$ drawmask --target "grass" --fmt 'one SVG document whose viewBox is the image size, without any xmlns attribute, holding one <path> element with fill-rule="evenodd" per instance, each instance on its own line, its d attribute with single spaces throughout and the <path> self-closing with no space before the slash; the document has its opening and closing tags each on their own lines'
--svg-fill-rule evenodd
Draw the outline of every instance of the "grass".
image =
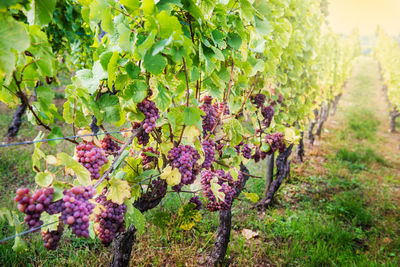
<svg viewBox="0 0 400 267">
<path fill-rule="evenodd" d="M 400 158 L 386 156 L 392 150 L 391 137 L 385 137 L 387 123 L 385 110 L 376 111 L 375 107 L 384 106 L 375 95 L 378 89 L 376 64 L 368 58 L 360 58 L 340 104 L 336 116 L 328 121 L 329 133 L 325 133 L 320 146 L 306 149 L 306 162 L 302 164 L 292 164 L 292 175 L 282 186 L 276 197 L 275 204 L 263 214 L 252 208 L 253 204 L 242 195 L 235 202 L 232 210 L 233 216 L 231 238 L 224 264 L 234 266 L 347 266 L 400 266 L 400 213 L 399 202 L 400 178 L 398 173 Z M 147 220 L 145 232 L 139 235 L 132 252 L 131 266 L 200 266 L 212 247 L 218 225 L 218 214 L 201 211 L 202 218 L 192 231 L 181 231 L 175 225 L 181 198 L 185 202 L 190 198 L 190 194 L 182 194 L 180 198 L 175 192 L 167 195 L 159 206 L 145 214 Z M 8 266 L 107 266 L 112 256 L 110 249 L 101 246 L 98 240 L 76 238 L 68 232 L 57 251 L 48 252 L 43 248 L 40 235 L 36 233 L 27 237 L 28 249 L 20 254 L 12 251 L 12 241 L 0 245 L 0 265 Z M 2 206 L 15 208 L 12 198 L 14 189 L 21 185 L 33 183 L 30 159 L 32 148 L 14 148 L 0 154 L 0 190 Z M 245 190 L 263 197 L 264 179 L 250 179 Z M 247 166 L 252 174 L 261 175 L 265 172 L 265 162 L 251 163 Z M 0 239 L 14 233 L 6 223 L 0 223 Z M 257 233 L 257 237 L 248 239 L 241 233 L 244 228 Z M 66 148 L 43 146 L 45 152 L 59 151 Z M 32 129 L 26 128 L 21 132 L 21 138 L 27 137 Z M 10 119 L 10 115 L 0 114 L 0 118 Z M 330 120 L 337 120 L 336 124 L 330 124 Z"/>
</svg>

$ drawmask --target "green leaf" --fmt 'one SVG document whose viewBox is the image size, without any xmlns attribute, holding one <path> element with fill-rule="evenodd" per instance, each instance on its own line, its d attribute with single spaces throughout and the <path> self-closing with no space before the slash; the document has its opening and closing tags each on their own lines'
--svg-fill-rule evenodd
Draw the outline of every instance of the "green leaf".
<svg viewBox="0 0 400 267">
<path fill-rule="evenodd" d="M 127 212 L 125 215 L 126 227 L 129 227 L 129 225 L 133 224 L 137 230 L 138 230 L 139 234 L 143 234 L 145 231 L 146 220 L 145 217 L 139 210 L 132 206 L 132 204 L 127 204 Z"/>
<path fill-rule="evenodd" d="M 154 56 L 153 57 L 149 50 L 144 57 L 143 64 L 144 67 L 151 73 L 155 75 L 161 74 L 167 64 L 167 61 L 162 55 L 158 54 Z"/>
<path fill-rule="evenodd" d="M 128 85 L 128 86 L 124 93 L 124 98 L 126 99 L 130 99 L 135 103 L 139 103 L 143 101 L 147 95 L 148 91 L 148 87 L 146 83 L 144 81 L 138 80 L 134 80 L 133 84 Z"/>
<path fill-rule="evenodd" d="M 53 16 L 53 12 L 55 8 L 56 2 L 56 0 L 32 0 L 31 5 L 31 9 L 28 11 L 27 16 L 29 24 L 31 25 L 35 24 L 41 26 L 45 26 L 51 21 Z"/>
<path fill-rule="evenodd" d="M 130 62 L 126 65 L 125 69 L 127 73 L 131 79 L 137 79 L 139 74 L 140 74 L 140 66 L 139 68 L 136 64 L 135 66 L 132 62 Z"/>
<path fill-rule="evenodd" d="M 237 119 L 232 118 L 227 122 L 224 124 L 223 128 L 225 133 L 229 136 L 230 142 L 232 146 L 237 146 L 242 140 L 244 132 L 242 127 L 240 123 Z"/>
<path fill-rule="evenodd" d="M 254 19 L 255 10 L 251 4 L 248 0 L 239 0 L 240 6 L 240 13 L 241 17 L 247 21 L 251 21 L 250 22 Z"/>
<path fill-rule="evenodd" d="M 153 15 L 154 14 L 156 10 L 154 0 L 143 0 L 142 3 L 141 9 L 142 9 L 145 16 Z"/>
<path fill-rule="evenodd" d="M 199 123 L 201 126 L 201 115 L 205 115 L 203 111 L 196 107 L 186 107 L 183 112 L 184 124 L 186 124 L 188 126 L 192 125 L 199 126 Z"/>
<path fill-rule="evenodd" d="M 109 62 L 107 67 L 108 77 L 108 87 L 111 88 L 112 88 L 118 71 L 118 65 L 119 53 L 116 51 L 115 50 Z"/>
<path fill-rule="evenodd" d="M 129 150 L 124 150 L 120 156 L 116 161 L 114 165 L 114 171 L 117 170 L 123 161 L 129 154 Z"/>
<path fill-rule="evenodd" d="M 127 181 L 114 178 L 110 180 L 110 183 L 109 192 L 106 199 L 110 200 L 115 203 L 122 205 L 126 199 L 131 197 L 131 192 L 130 187 Z"/>
<path fill-rule="evenodd" d="M 179 209 L 177 221 L 178 226 L 182 229 L 187 231 L 192 229 L 196 223 L 200 221 L 201 217 L 200 211 L 195 208 L 195 204 L 193 203 L 187 203 Z"/>
<path fill-rule="evenodd" d="M 63 137 L 63 134 L 60 127 L 58 126 L 54 126 L 51 132 L 52 133 L 49 133 L 47 137 L 48 139 L 59 138 Z M 56 140 L 52 141 L 47 142 L 51 145 L 56 145 L 56 144 L 61 142 L 63 140 Z"/>
<path fill-rule="evenodd" d="M 174 132 L 176 131 L 178 126 L 182 126 L 183 124 L 183 118 L 182 107 L 173 107 L 175 108 L 171 108 L 167 114 L 167 116 L 168 120 L 171 125 L 172 129 Z"/>
<path fill-rule="evenodd" d="M 35 179 L 35 183 L 39 185 L 40 186 L 44 187 L 48 187 L 52 183 L 53 179 L 53 175 L 47 171 L 45 172 L 40 172 L 36 174 Z"/>
<path fill-rule="evenodd" d="M 168 90 L 166 90 L 163 86 L 159 84 L 158 87 L 158 94 L 156 99 L 155 100 L 156 106 L 162 111 L 166 111 L 171 105 L 171 98 Z"/>
<path fill-rule="evenodd" d="M 228 43 L 232 48 L 237 50 L 241 47 L 242 41 L 241 37 L 236 33 L 229 33 L 228 36 Z"/>
<path fill-rule="evenodd" d="M 160 31 L 160 37 L 163 39 L 171 38 L 172 35 L 176 40 L 180 39 L 181 35 L 183 34 L 181 25 L 179 22 L 178 18 L 175 16 L 171 16 L 165 11 L 161 11 L 156 17 L 159 23 Z"/>
<path fill-rule="evenodd" d="M 30 40 L 29 35 L 23 23 L 15 21 L 12 17 L 7 15 L 3 13 L 0 13 L 0 71 L 0 77 L 4 73 L 8 75 L 11 73 L 14 68 L 15 62 L 15 54 L 10 51 L 14 50 L 20 52 L 26 50 L 30 45 Z"/>
<path fill-rule="evenodd" d="M 91 184 L 91 180 L 90 176 L 91 176 L 90 172 L 83 166 L 67 154 L 63 152 L 57 154 L 57 158 L 59 159 L 61 164 L 62 164 L 66 167 L 72 169 L 74 173 L 75 173 L 80 184 L 84 186 L 87 186 Z"/>
</svg>

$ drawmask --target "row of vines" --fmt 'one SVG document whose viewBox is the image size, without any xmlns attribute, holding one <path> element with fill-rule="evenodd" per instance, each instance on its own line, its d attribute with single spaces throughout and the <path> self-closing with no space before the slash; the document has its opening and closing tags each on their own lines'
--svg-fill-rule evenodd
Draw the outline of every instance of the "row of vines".
<svg viewBox="0 0 400 267">
<path fill-rule="evenodd" d="M 113 266 L 128 266 L 136 229 L 142 222 L 143 212 L 155 208 L 167 194 L 191 194 L 188 203 L 181 203 L 177 225 L 184 231 L 190 231 L 205 212 L 220 212 L 220 223 L 214 247 L 206 260 L 210 266 L 223 260 L 229 242 L 232 204 L 245 187 L 247 180 L 260 178 L 250 174 L 246 166 L 251 161 L 269 160 L 271 173 L 265 196 L 256 206 L 264 209 L 270 204 L 276 191 L 290 172 L 290 157 L 293 146 L 299 144 L 298 155 L 304 154 L 303 139 L 305 131 L 313 141 L 314 131 L 320 136 L 323 123 L 340 98 L 343 86 L 350 73 L 352 60 L 359 52 L 357 35 L 342 37 L 332 32 L 327 25 L 318 0 L 278 0 L 264 1 L 238 0 L 203 1 L 183 0 L 94 0 L 60 1 L 52 0 L 16 1 L 0 7 L 0 100 L 12 108 L 25 107 L 29 121 L 43 130 L 35 139 L 63 137 L 63 129 L 72 128 L 75 135 L 96 133 L 113 129 L 125 130 L 123 141 L 111 135 L 64 139 L 76 145 L 74 156 L 63 152 L 53 155 L 44 153 L 40 142 L 34 144 L 32 171 L 36 173 L 37 189 L 19 188 L 15 200 L 27 226 L 35 231 L 41 228 L 46 248 L 55 249 L 65 228 L 70 228 L 75 235 L 87 238 L 99 238 L 105 246 L 113 242 Z M 75 73 L 65 91 L 66 100 L 61 108 L 53 104 L 54 92 L 48 84 L 57 83 L 57 73 L 64 68 Z M 24 230 L 15 211 L 8 211 L 18 233 Z M 24 241 L 17 235 L 14 249 L 23 249 Z"/>
<path fill-rule="evenodd" d="M 390 121 L 390 128 L 391 132 L 396 132 L 396 119 L 400 114 L 399 110 L 400 104 L 400 92 L 399 88 L 400 84 L 400 50 L 399 43 L 380 28 L 378 28 L 377 33 L 377 39 L 376 46 L 374 50 L 375 57 L 378 60 L 383 81 L 383 88 L 386 98 L 388 105 Z"/>
</svg>

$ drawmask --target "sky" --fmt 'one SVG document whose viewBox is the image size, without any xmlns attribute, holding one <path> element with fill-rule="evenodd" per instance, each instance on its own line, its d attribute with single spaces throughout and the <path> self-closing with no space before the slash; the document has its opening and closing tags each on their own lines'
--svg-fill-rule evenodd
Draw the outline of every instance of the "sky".
<svg viewBox="0 0 400 267">
<path fill-rule="evenodd" d="M 328 18 L 329 24 L 335 32 L 347 34 L 350 34 L 354 28 L 358 28 L 361 35 L 374 35 L 377 25 L 383 27 L 386 32 L 392 35 L 400 35 L 400 0 L 329 0 L 329 14 Z"/>
</svg>

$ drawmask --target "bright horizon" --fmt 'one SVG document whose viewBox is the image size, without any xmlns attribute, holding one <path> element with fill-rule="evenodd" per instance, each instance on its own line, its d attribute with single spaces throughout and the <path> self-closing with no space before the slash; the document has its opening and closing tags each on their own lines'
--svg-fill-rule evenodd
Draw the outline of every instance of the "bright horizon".
<svg viewBox="0 0 400 267">
<path fill-rule="evenodd" d="M 329 0 L 329 14 L 328 18 L 329 24 L 334 31 L 339 33 L 350 34 L 357 27 L 361 35 L 373 35 L 375 32 L 378 25 L 382 27 L 389 35 L 400 35 L 400 0 Z"/>
</svg>

